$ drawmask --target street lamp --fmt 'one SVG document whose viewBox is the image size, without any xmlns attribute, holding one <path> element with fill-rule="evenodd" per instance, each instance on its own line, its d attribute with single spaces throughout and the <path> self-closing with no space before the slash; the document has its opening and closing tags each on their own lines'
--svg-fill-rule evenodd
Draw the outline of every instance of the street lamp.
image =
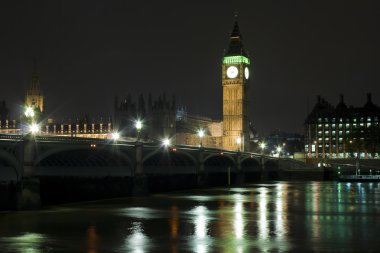
<svg viewBox="0 0 380 253">
<path fill-rule="evenodd" d="M 28 108 L 27 106 L 24 113 L 27 118 L 33 118 L 35 115 L 35 113 L 32 107 L 28 106 Z"/>
<path fill-rule="evenodd" d="M 141 139 L 140 138 L 140 132 L 143 126 L 142 122 L 141 120 L 137 120 L 135 123 L 135 127 L 137 131 L 137 140 Z"/>
<path fill-rule="evenodd" d="M 236 142 L 238 146 L 238 152 L 240 152 L 241 141 L 241 137 L 238 137 L 236 140 Z"/>
<path fill-rule="evenodd" d="M 199 129 L 198 131 L 198 135 L 200 139 L 200 147 L 202 147 L 202 141 L 204 136 L 204 132 L 206 132 L 202 129 Z"/>
<path fill-rule="evenodd" d="M 282 150 L 282 147 L 280 146 L 277 147 L 278 156 L 280 159 L 280 154 Z"/>
<path fill-rule="evenodd" d="M 113 132 L 112 134 L 112 138 L 115 142 L 116 141 L 120 139 L 120 134 L 117 132 Z"/>
<path fill-rule="evenodd" d="M 264 152 L 265 147 L 266 149 L 266 143 L 265 142 L 261 142 L 259 145 L 261 149 L 263 155 Z"/>
<path fill-rule="evenodd" d="M 168 138 L 166 138 L 162 140 L 162 144 L 166 149 L 169 145 L 170 147 L 170 139 Z"/>
<path fill-rule="evenodd" d="M 34 135 L 38 133 L 40 129 L 39 130 L 39 125 L 35 123 L 31 123 L 33 124 L 29 125 L 29 131 Z"/>
</svg>

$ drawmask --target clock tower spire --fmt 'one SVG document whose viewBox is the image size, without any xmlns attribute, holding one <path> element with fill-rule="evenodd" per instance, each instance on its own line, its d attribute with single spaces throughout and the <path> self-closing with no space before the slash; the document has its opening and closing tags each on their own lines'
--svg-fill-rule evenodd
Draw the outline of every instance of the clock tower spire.
<svg viewBox="0 0 380 253">
<path fill-rule="evenodd" d="M 40 85 L 39 76 L 37 72 L 37 65 L 35 61 L 34 64 L 34 68 L 29 86 L 26 91 L 25 102 L 25 106 L 30 107 L 31 107 L 35 110 L 40 113 L 43 113 L 44 109 L 44 98 L 42 90 Z"/>
<path fill-rule="evenodd" d="M 251 62 L 249 57 L 243 46 L 241 33 L 238 25 L 236 13 L 235 15 L 235 20 L 233 29 L 230 38 L 228 50 L 225 52 L 222 63 L 222 75 L 223 97 L 223 148 L 227 150 L 241 151 L 245 151 L 249 150 L 249 91 L 250 66 Z"/>
</svg>

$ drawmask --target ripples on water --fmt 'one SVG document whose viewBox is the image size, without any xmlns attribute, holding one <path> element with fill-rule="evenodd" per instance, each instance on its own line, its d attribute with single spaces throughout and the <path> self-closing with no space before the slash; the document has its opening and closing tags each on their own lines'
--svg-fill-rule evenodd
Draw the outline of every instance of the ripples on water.
<svg viewBox="0 0 380 253">
<path fill-rule="evenodd" d="M 0 214 L 0 252 L 40 253 L 45 252 L 86 252 L 90 253 L 109 252 L 133 252 L 137 253 L 152 252 L 195 252 L 199 253 L 216 252 L 255 252 L 326 251 L 337 252 L 356 251 L 361 252 L 378 250 L 380 231 L 380 183 L 343 183 L 327 182 L 291 183 L 281 182 L 268 184 L 254 184 L 244 188 L 230 188 L 208 189 L 157 195 L 139 198 L 130 198 L 73 205 L 62 207 L 55 207 L 36 212 L 17 212 Z"/>
</svg>

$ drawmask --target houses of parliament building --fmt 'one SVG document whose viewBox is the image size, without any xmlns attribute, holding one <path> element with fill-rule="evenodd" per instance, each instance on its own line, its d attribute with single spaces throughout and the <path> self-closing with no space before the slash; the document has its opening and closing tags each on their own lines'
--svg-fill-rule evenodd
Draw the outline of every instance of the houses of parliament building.
<svg viewBox="0 0 380 253">
<path fill-rule="evenodd" d="M 223 57 L 221 67 L 223 98 L 223 121 L 213 120 L 209 118 L 188 115 L 186 107 L 177 107 L 174 97 L 169 98 L 164 94 L 154 99 L 150 94 L 147 98 L 141 95 L 135 100 L 129 96 L 120 99 L 116 97 L 114 105 L 114 116 L 94 122 L 85 116 L 72 120 L 63 120 L 59 122 L 45 117 L 44 97 L 37 72 L 33 72 L 31 80 L 25 96 L 25 108 L 32 108 L 40 127 L 40 134 L 48 135 L 90 138 L 111 138 L 112 133 L 119 131 L 125 140 L 132 140 L 136 138 L 136 130 L 133 123 L 137 119 L 142 119 L 144 128 L 139 132 L 141 140 L 150 141 L 158 141 L 165 137 L 169 137 L 177 144 L 220 148 L 225 150 L 240 151 L 249 151 L 250 130 L 249 87 L 251 61 L 249 56 L 243 47 L 242 38 L 237 21 L 235 21 L 233 30 L 230 36 L 229 45 Z M 0 133 L 21 133 L 23 122 L 27 122 L 27 116 L 22 114 L 18 120 L 9 120 L 9 111 L 4 101 L 0 105 Z M 203 136 L 197 135 L 201 129 Z"/>
</svg>

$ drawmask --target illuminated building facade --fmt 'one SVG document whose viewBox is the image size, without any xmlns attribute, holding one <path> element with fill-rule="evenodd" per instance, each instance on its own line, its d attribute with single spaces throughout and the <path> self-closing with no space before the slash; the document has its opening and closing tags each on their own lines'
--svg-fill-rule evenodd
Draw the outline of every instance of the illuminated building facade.
<svg viewBox="0 0 380 253">
<path fill-rule="evenodd" d="M 143 127 L 141 131 L 141 139 L 160 140 L 164 138 L 171 138 L 173 142 L 175 141 L 176 131 L 176 111 L 175 98 L 167 99 L 165 94 L 164 94 L 153 101 L 151 95 L 148 96 L 148 103 L 145 102 L 143 95 L 139 96 L 137 103 L 132 100 L 130 95 L 119 102 L 116 96 L 114 108 L 115 113 L 114 117 L 115 127 L 124 136 L 136 136 L 135 122 L 140 119 L 143 123 Z"/>
<path fill-rule="evenodd" d="M 16 133 L 17 131 L 16 120 L 10 120 L 9 117 L 9 110 L 7 106 L 5 101 L 0 101 L 0 133 Z"/>
<path fill-rule="evenodd" d="M 25 106 L 33 108 L 36 113 L 43 113 L 44 111 L 44 99 L 43 92 L 40 85 L 39 75 L 37 74 L 36 70 L 34 70 L 32 76 L 32 80 L 31 78 L 30 84 L 26 92 L 25 99 Z"/>
<path fill-rule="evenodd" d="M 348 107 L 344 102 L 343 94 L 341 95 L 339 104 L 335 107 L 319 96 L 317 102 L 312 111 L 308 116 L 305 122 L 305 150 L 307 158 L 321 158 L 325 159 L 346 158 L 379 158 L 380 146 L 380 129 L 379 124 L 380 112 L 380 108 L 372 102 L 371 94 L 367 94 L 367 101 L 363 107 Z"/>
<path fill-rule="evenodd" d="M 240 151 L 248 150 L 249 142 L 249 90 L 250 60 L 243 47 L 242 40 L 237 21 L 235 23 L 234 28 L 231 34 L 229 47 L 223 58 L 222 67 L 223 104 L 223 148 L 227 150 L 242 150 Z"/>
</svg>

